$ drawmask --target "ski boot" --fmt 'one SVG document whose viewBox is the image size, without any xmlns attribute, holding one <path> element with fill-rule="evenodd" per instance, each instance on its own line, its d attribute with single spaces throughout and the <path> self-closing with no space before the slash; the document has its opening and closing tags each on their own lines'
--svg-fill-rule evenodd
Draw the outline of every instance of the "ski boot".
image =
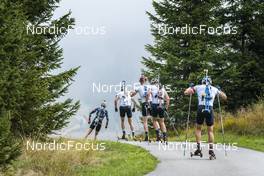
<svg viewBox="0 0 264 176">
<path fill-rule="evenodd" d="M 121 140 L 125 140 L 128 141 L 128 137 L 127 139 L 125 134 L 123 134 L 121 138 Z"/>
<path fill-rule="evenodd" d="M 168 145 L 168 140 L 166 135 L 163 135 L 163 141 L 165 145 Z"/>
<path fill-rule="evenodd" d="M 162 133 L 158 133 L 156 137 L 156 142 L 161 142 L 162 144 L 163 140 L 162 142 L 163 137 Z"/>
<path fill-rule="evenodd" d="M 135 135 L 135 134 L 136 133 L 132 132 L 129 138 L 135 141 L 136 140 Z"/>
<path fill-rule="evenodd" d="M 213 150 L 209 150 L 209 159 L 211 160 L 215 160 L 216 158 L 215 154 Z"/>
<path fill-rule="evenodd" d="M 202 150 L 201 149 L 197 149 L 193 154 L 191 151 L 191 157 L 196 156 L 200 156 L 202 158 L 203 157 Z"/>
<path fill-rule="evenodd" d="M 144 141 L 147 142 L 149 141 L 149 136 L 146 135 Z"/>
</svg>

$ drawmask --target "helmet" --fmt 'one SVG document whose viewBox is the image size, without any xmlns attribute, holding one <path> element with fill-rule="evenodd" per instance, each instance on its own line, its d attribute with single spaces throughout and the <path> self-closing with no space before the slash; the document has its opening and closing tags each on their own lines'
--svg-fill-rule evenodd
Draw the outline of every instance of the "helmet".
<svg viewBox="0 0 264 176">
<path fill-rule="evenodd" d="M 106 101 L 105 100 L 101 103 L 101 107 L 106 108 Z"/>
<path fill-rule="evenodd" d="M 207 84 L 207 82 L 211 85 L 212 84 L 212 80 L 211 77 L 204 77 L 202 80 L 202 84 Z"/>
</svg>

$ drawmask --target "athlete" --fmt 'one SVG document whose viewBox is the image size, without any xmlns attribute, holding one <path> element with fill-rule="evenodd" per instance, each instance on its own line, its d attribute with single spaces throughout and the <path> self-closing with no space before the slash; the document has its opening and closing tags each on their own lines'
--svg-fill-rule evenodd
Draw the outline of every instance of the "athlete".
<svg viewBox="0 0 264 176">
<path fill-rule="evenodd" d="M 101 128 L 104 117 L 105 118 L 107 119 L 105 128 L 109 127 L 108 126 L 109 119 L 108 116 L 108 111 L 106 109 L 106 103 L 104 100 L 101 104 L 101 106 L 97 108 L 90 112 L 88 120 L 88 124 L 90 124 L 91 123 L 90 127 L 89 128 L 87 135 L 86 134 L 85 139 L 91 134 L 94 128 L 96 129 L 95 134 L 94 140 L 98 139 L 97 138 L 97 136 Z M 96 115 L 92 122 L 92 124 L 91 122 L 91 118 L 92 114 L 93 114 L 96 113 Z"/>
<path fill-rule="evenodd" d="M 165 111 L 166 111 L 169 109 L 170 99 L 167 92 L 166 92 L 165 88 L 160 85 L 158 80 L 154 79 L 151 82 L 151 87 L 148 93 L 148 96 L 150 96 L 152 101 L 151 102 L 151 115 L 153 119 L 153 124 L 159 124 L 157 125 L 156 126 L 156 140 L 158 141 L 162 140 L 160 138 L 160 130 L 158 127 L 160 126 L 162 133 L 164 143 L 165 142 L 167 142 L 167 131 L 166 126 L 164 122 Z"/>
<path fill-rule="evenodd" d="M 118 108 L 117 107 L 119 101 L 119 109 L 121 120 L 121 126 L 123 134 L 121 138 L 122 139 L 128 139 L 126 138 L 125 123 L 125 116 L 127 116 L 128 120 L 128 124 L 129 124 L 132 135 L 132 138 L 136 137 L 135 136 L 134 127 L 132 121 L 132 111 L 131 104 L 132 106 L 131 98 L 132 92 L 128 91 L 125 86 L 125 82 L 123 80 L 123 84 L 121 88 L 121 91 L 116 95 L 114 103 L 115 107 L 115 111 L 118 112 Z M 134 112 L 134 107 L 133 110 Z"/>
<path fill-rule="evenodd" d="M 139 80 L 140 84 L 140 86 L 136 88 L 132 94 L 132 96 L 136 96 L 134 95 L 139 94 L 140 99 L 139 99 L 141 103 L 142 115 L 144 129 L 145 133 L 145 137 L 144 141 L 149 141 L 148 121 L 148 117 L 150 114 L 150 102 L 151 100 L 149 96 L 148 98 L 148 94 L 150 87 L 151 86 L 147 84 L 147 77 L 146 77 L 143 75 L 142 74 Z M 155 124 L 154 127 L 156 126 Z"/>
<path fill-rule="evenodd" d="M 207 76 L 202 79 L 202 83 L 203 84 L 194 86 L 195 85 L 193 85 L 184 91 L 185 95 L 190 95 L 196 93 L 198 97 L 198 103 L 199 101 L 196 122 L 196 128 L 195 133 L 197 145 L 197 149 L 194 153 L 194 155 L 201 155 L 201 132 L 204 121 L 206 121 L 207 129 L 208 133 L 209 153 L 210 157 L 216 158 L 213 150 L 214 136 L 213 128 L 214 126 L 214 115 L 213 106 L 215 98 L 215 97 L 219 95 L 222 99 L 226 100 L 227 98 L 226 94 L 217 88 L 213 86 L 212 85 L 212 81 L 210 77 Z"/>
</svg>

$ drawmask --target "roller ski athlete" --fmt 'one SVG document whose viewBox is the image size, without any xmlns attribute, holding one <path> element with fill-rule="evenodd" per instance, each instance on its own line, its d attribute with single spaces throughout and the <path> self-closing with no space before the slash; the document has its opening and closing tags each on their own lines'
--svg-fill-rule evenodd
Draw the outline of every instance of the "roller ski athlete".
<svg viewBox="0 0 264 176">
<path fill-rule="evenodd" d="M 164 87 L 160 85 L 158 80 L 157 79 L 153 79 L 151 82 L 151 86 L 148 96 L 150 96 L 152 101 L 151 102 L 151 115 L 153 119 L 153 124 L 156 124 L 156 140 L 159 141 L 164 141 L 164 142 L 166 145 L 168 141 L 167 138 L 167 131 L 166 126 L 164 122 L 165 112 L 166 111 L 169 109 L 170 99 L 170 98 Z M 160 134 L 160 130 L 159 127 L 161 128 L 162 134 Z M 162 140 L 161 138 L 162 136 Z"/>
<path fill-rule="evenodd" d="M 91 112 L 90 112 L 88 120 L 88 124 L 92 124 L 90 125 L 87 135 L 86 134 L 85 139 L 87 139 L 87 137 L 91 134 L 95 127 L 96 132 L 95 130 L 95 135 L 94 140 L 98 139 L 97 138 L 97 136 L 101 128 L 103 120 L 104 120 L 105 117 L 107 119 L 105 128 L 109 127 L 108 126 L 109 119 L 108 116 L 108 111 L 106 109 L 106 103 L 104 100 L 101 104 L 101 106 L 95 109 Z M 93 113 L 96 113 L 96 115 L 92 122 L 93 123 L 91 123 L 91 118 Z"/>
<path fill-rule="evenodd" d="M 128 124 L 129 124 L 133 140 L 135 138 L 135 134 L 133 125 L 132 120 L 132 111 L 135 111 L 135 109 L 132 110 L 131 106 L 132 104 L 131 98 L 132 92 L 126 90 L 126 83 L 127 82 L 123 81 L 121 87 L 121 91 L 116 95 L 114 103 L 115 107 L 115 112 L 118 112 L 118 101 L 119 103 L 119 111 L 121 120 L 121 124 L 122 132 L 123 133 L 121 138 L 118 139 L 127 140 L 129 139 L 126 137 L 125 124 L 125 116 L 127 116 L 128 120 Z"/>
<path fill-rule="evenodd" d="M 140 80 L 139 78 L 140 86 L 136 88 L 132 94 L 132 96 L 136 96 L 134 95 L 139 94 L 141 105 L 143 125 L 144 126 L 145 136 L 144 141 L 150 141 L 149 135 L 148 124 L 148 117 L 150 114 L 150 100 L 148 98 L 148 94 L 150 87 L 151 86 L 147 84 L 147 77 L 146 77 L 143 75 L 141 75 Z"/>
<path fill-rule="evenodd" d="M 206 76 L 202 79 L 202 83 L 203 84 L 194 86 L 193 84 L 187 89 L 184 91 L 185 95 L 188 95 L 196 93 L 198 97 L 198 103 L 199 101 L 196 120 L 196 128 L 195 133 L 197 145 L 197 150 L 193 153 L 191 153 L 191 157 L 194 156 L 198 156 L 202 157 L 201 144 L 201 132 L 204 121 L 206 121 L 207 129 L 208 133 L 209 153 L 209 158 L 210 160 L 217 159 L 213 150 L 214 136 L 213 128 L 214 126 L 214 114 L 213 107 L 214 101 L 216 96 L 218 96 L 225 100 L 227 99 L 227 98 L 226 94 L 217 88 L 213 86 L 212 85 L 212 80 L 208 75 L 208 70 L 206 70 Z"/>
</svg>

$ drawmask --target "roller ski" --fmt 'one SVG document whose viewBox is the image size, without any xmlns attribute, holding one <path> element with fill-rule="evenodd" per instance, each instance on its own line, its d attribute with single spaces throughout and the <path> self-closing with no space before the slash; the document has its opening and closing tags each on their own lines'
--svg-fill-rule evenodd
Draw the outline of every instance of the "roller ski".
<svg viewBox="0 0 264 176">
<path fill-rule="evenodd" d="M 165 143 L 163 144 L 168 145 L 168 140 L 166 136 L 164 136 L 163 139 L 162 143 Z"/>
<path fill-rule="evenodd" d="M 162 140 L 162 143 L 165 143 L 163 144 L 168 145 L 168 141 L 167 134 L 166 131 L 164 134 L 163 132 L 161 136 Z"/>
<path fill-rule="evenodd" d="M 168 143 L 167 136 L 161 135 L 160 137 L 156 139 L 157 142 L 161 142 L 163 144 L 168 145 Z"/>
<path fill-rule="evenodd" d="M 211 160 L 215 160 L 216 158 L 215 154 L 213 150 L 209 150 L 209 159 Z"/>
<path fill-rule="evenodd" d="M 200 156 L 201 159 L 203 157 L 202 150 L 201 149 L 197 149 L 194 153 L 192 151 L 190 154 L 191 157 L 198 156 Z"/>
</svg>

